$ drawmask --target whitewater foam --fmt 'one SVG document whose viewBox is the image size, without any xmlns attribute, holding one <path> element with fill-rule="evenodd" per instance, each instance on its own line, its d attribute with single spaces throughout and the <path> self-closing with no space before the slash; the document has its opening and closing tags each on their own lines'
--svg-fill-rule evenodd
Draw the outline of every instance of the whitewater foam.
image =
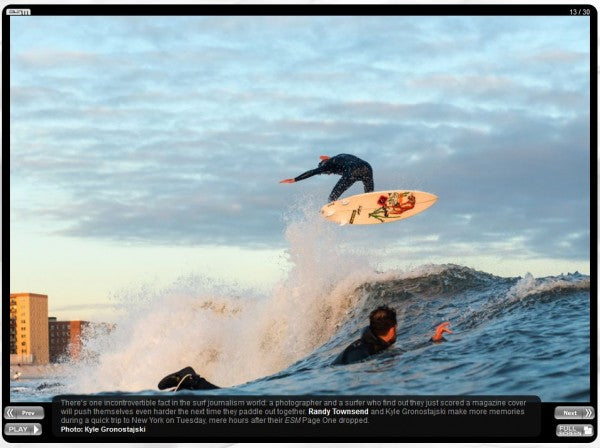
<svg viewBox="0 0 600 448">
<path fill-rule="evenodd" d="M 55 385 L 63 377 L 11 382 L 11 400 L 29 401 L 72 392 L 92 393 L 104 391 L 159 394 L 154 385 L 162 373 L 189 364 L 220 385 L 235 384 L 239 387 L 209 393 L 272 394 L 444 394 L 449 387 L 457 394 L 534 394 L 550 401 L 589 401 L 590 320 L 589 315 L 589 275 L 573 274 L 542 278 L 505 278 L 457 265 L 430 266 L 400 275 L 353 272 L 350 280 L 323 265 L 323 276 L 314 277 L 320 265 L 292 267 L 287 277 L 271 295 L 259 295 L 211 282 L 198 276 L 191 276 L 177 280 L 171 288 L 151 294 L 147 291 L 127 298 L 127 316 L 111 334 L 92 337 L 85 349 L 98 349 L 96 358 L 79 364 L 77 375 L 62 388 Z M 348 366 L 332 366 L 332 361 L 346 345 L 356 339 L 366 324 L 369 311 L 383 304 L 394 307 L 399 315 L 398 341 L 395 346 L 365 362 Z M 450 321 L 454 334 L 447 336 L 448 344 L 430 344 L 429 339 L 435 326 L 443 321 Z M 303 281 L 321 279 L 321 288 L 309 289 L 318 293 L 317 300 L 303 299 Z M 183 337 L 185 344 L 164 343 L 171 337 Z M 292 241 L 303 234 L 292 229 L 288 236 Z M 297 300 L 291 306 L 288 302 L 292 294 Z"/>
<path fill-rule="evenodd" d="M 529 272 L 508 291 L 507 296 L 510 300 L 520 300 L 530 296 L 549 292 L 562 289 L 567 290 L 589 290 L 590 286 L 590 282 L 589 278 L 579 279 L 573 279 L 572 276 L 549 277 L 541 279 L 536 279 Z"/>
<path fill-rule="evenodd" d="M 86 339 L 84 346 L 85 358 L 72 366 L 75 373 L 70 380 L 69 392 L 92 393 L 104 391 L 136 391 L 154 389 L 162 376 L 186 366 L 192 366 L 210 381 L 222 386 L 236 385 L 280 371 L 305 356 L 328 340 L 348 317 L 348 313 L 357 307 L 364 296 L 354 293 L 357 287 L 375 275 L 368 261 L 356 253 L 352 254 L 343 251 L 338 229 L 315 214 L 316 205 L 303 198 L 304 207 L 288 218 L 285 235 L 290 247 L 286 254 L 291 267 L 285 279 L 275 286 L 270 294 L 263 295 L 251 290 L 243 290 L 197 275 L 183 276 L 166 289 L 154 292 L 147 289 L 123 297 L 120 304 L 122 315 L 109 335 L 94 335 Z"/>
<path fill-rule="evenodd" d="M 351 237 L 346 230 L 323 220 L 314 212 L 318 207 L 314 200 L 302 198 L 303 207 L 297 206 L 285 217 L 288 248 L 285 254 L 288 265 L 286 276 L 267 293 L 241 288 L 231 282 L 216 281 L 200 275 L 191 275 L 179 278 L 168 288 L 160 290 L 145 288 L 121 295 L 119 318 L 112 332 L 98 331 L 85 338 L 83 359 L 66 370 L 73 372 L 62 393 L 93 393 L 109 391 L 137 392 L 156 389 L 157 382 L 165 375 L 189 365 L 213 383 L 227 387 L 249 382 L 280 372 L 296 372 L 303 368 L 329 365 L 333 356 L 360 333 L 371 308 L 382 304 L 391 305 L 397 310 L 404 351 L 421 346 L 437 323 L 450 319 L 456 333 L 454 340 L 483 329 L 495 320 L 511 314 L 523 298 L 554 290 L 589 289 L 589 277 L 574 275 L 537 279 L 528 274 L 523 279 L 503 278 L 457 265 L 427 265 L 408 270 L 376 271 L 377 260 L 352 250 Z M 271 390 L 269 380 L 244 386 L 254 391 Z"/>
</svg>

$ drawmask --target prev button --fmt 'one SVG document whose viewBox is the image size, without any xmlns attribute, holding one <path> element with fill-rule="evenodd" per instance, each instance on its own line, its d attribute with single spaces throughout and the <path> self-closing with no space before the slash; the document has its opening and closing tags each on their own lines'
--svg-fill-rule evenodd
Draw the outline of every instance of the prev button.
<svg viewBox="0 0 600 448">
<path fill-rule="evenodd" d="M 40 420 L 44 418 L 44 408 L 39 406 L 5 406 L 4 417 L 5 419 L 30 420 Z"/>
</svg>

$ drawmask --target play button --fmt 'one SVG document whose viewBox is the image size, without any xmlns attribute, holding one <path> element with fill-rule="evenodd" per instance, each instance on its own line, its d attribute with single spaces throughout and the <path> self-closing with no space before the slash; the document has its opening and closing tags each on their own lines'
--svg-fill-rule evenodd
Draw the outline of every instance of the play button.
<svg viewBox="0 0 600 448">
<path fill-rule="evenodd" d="M 38 436 L 42 434 L 42 428 L 41 424 L 37 423 L 6 423 L 4 429 L 4 434 L 7 436 Z"/>
</svg>

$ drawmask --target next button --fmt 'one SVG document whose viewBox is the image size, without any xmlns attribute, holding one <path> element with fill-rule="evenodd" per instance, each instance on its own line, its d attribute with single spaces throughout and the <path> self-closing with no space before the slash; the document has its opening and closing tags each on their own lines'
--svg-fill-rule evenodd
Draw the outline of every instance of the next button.
<svg viewBox="0 0 600 448">
<path fill-rule="evenodd" d="M 555 408 L 555 419 L 593 419 L 595 415 L 594 408 L 589 406 L 560 406 Z"/>
</svg>

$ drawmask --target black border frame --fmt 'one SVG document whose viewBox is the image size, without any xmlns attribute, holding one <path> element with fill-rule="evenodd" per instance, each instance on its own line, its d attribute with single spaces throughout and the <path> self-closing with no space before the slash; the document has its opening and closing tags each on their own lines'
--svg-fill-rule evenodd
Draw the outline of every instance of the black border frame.
<svg viewBox="0 0 600 448">
<path fill-rule="evenodd" d="M 590 9 L 590 174 L 591 178 L 590 217 L 590 402 L 542 402 L 541 434 L 535 438 L 494 437 L 396 438 L 371 436 L 359 437 L 300 437 L 292 438 L 279 435 L 250 438 L 226 434 L 217 438 L 178 437 L 174 438 L 152 437 L 54 437 L 52 433 L 52 403 L 13 403 L 22 406 L 43 406 L 45 414 L 42 434 L 28 437 L 4 435 L 4 414 L 2 422 L 2 435 L 5 441 L 13 443 L 45 443 L 49 442 L 72 443 L 147 443 L 158 442 L 181 443 L 219 442 L 352 442 L 505 443 L 589 443 L 596 440 L 598 431 L 598 334 L 597 272 L 598 154 L 597 104 L 598 92 L 597 9 L 591 4 L 545 4 L 476 5 L 472 4 L 450 5 L 415 5 L 393 4 L 364 5 L 348 4 L 329 5 L 323 4 L 211 4 L 207 5 L 175 4 L 132 4 L 128 5 L 106 4 L 38 4 L 16 4 L 4 6 L 2 17 L 2 39 L 5 49 L 2 53 L 2 144 L 4 149 L 2 153 L 2 242 L 10 242 L 9 204 L 10 200 L 10 164 L 9 160 L 10 142 L 10 16 L 6 14 L 7 9 L 30 9 L 35 16 L 66 16 L 83 15 L 124 16 L 235 15 L 243 16 L 310 15 L 335 16 L 419 15 L 424 16 L 528 16 L 569 16 L 571 9 Z M 554 408 L 558 406 L 593 406 L 597 412 L 594 420 L 563 421 L 554 419 Z M 592 423 L 595 429 L 594 438 L 560 438 L 555 435 L 556 424 Z M 9 251 L 5 244 L 2 253 L 2 295 L 2 320 L 8 322 L 10 313 L 7 299 L 10 294 L 10 262 Z M 10 379 L 6 372 L 10 356 L 9 338 L 2 337 L 2 409 L 10 403 Z M 9 326 L 4 324 L 3 335 L 8 335 Z"/>
</svg>

